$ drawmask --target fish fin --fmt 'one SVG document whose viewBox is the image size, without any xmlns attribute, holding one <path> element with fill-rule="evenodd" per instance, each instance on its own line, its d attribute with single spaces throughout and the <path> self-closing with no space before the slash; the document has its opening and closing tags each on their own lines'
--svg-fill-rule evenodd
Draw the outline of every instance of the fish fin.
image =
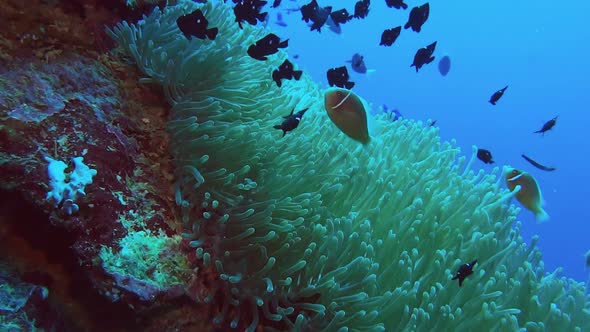
<svg viewBox="0 0 590 332">
<path fill-rule="evenodd" d="M 408 5 L 404 3 L 402 3 L 401 6 L 404 10 L 408 8 Z"/>
<path fill-rule="evenodd" d="M 207 37 L 212 40 L 214 40 L 218 32 L 218 28 L 216 26 L 215 28 L 209 29 L 206 32 Z"/>
<path fill-rule="evenodd" d="M 277 85 L 280 88 L 282 84 L 279 70 L 274 70 L 272 74 L 272 78 L 273 80 Z"/>
<path fill-rule="evenodd" d="M 371 74 L 376 72 L 378 70 L 374 69 L 367 69 L 366 73 L 367 75 L 367 76 Z"/>
<path fill-rule="evenodd" d="M 296 70 L 298 71 L 293 71 L 293 77 L 296 79 L 294 80 L 298 80 L 300 79 L 302 75 L 302 71 L 300 70 Z"/>
<path fill-rule="evenodd" d="M 537 223 L 543 223 L 549 220 L 550 218 L 550 217 L 546 211 L 544 209 L 540 208 L 539 210 L 535 212 L 535 216 Z"/>
<path fill-rule="evenodd" d="M 284 48 L 288 47 L 288 43 L 289 39 L 286 40 L 282 42 L 280 42 L 278 47 L 280 48 Z"/>
</svg>

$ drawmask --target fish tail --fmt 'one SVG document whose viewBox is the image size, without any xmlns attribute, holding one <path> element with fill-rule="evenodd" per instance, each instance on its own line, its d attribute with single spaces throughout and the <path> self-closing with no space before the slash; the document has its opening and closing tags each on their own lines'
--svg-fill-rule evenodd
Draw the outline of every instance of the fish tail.
<svg viewBox="0 0 590 332">
<path fill-rule="evenodd" d="M 275 129 L 282 129 L 282 126 L 280 125 L 276 125 L 272 127 Z"/>
<path fill-rule="evenodd" d="M 286 40 L 282 42 L 278 44 L 280 45 L 277 47 L 281 48 L 285 48 L 289 45 L 288 44 L 289 39 Z"/>
<path fill-rule="evenodd" d="M 214 28 L 208 29 L 206 32 L 208 38 L 212 40 L 215 39 L 216 36 L 218 32 L 218 28 L 216 27 Z"/>
<path fill-rule="evenodd" d="M 404 3 L 403 2 L 401 6 L 404 10 L 408 8 L 408 5 Z"/>
<path fill-rule="evenodd" d="M 279 88 L 282 85 L 280 72 L 278 70 L 274 70 L 272 74 L 272 78 Z"/>
<path fill-rule="evenodd" d="M 542 208 L 539 209 L 539 210 L 535 212 L 535 217 L 537 221 L 537 223 L 543 223 L 549 220 L 550 218 L 550 217 L 546 211 Z"/>
</svg>

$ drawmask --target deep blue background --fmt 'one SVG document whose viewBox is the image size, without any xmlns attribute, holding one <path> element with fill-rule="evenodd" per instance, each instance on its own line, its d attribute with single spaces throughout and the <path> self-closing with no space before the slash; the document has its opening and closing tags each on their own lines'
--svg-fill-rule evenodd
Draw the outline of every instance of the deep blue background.
<svg viewBox="0 0 590 332">
<path fill-rule="evenodd" d="M 464 153 L 470 156 L 472 145 L 491 150 L 497 163 L 492 167 L 479 162 L 474 166 L 490 170 L 495 166 L 509 165 L 526 170 L 536 177 L 546 201 L 545 208 L 552 218 L 545 224 L 537 224 L 529 211 L 523 208 L 519 217 L 523 224 L 523 235 L 527 242 L 534 233 L 540 236 L 540 245 L 547 272 L 563 266 L 563 275 L 582 281 L 588 278 L 584 265 L 584 254 L 590 247 L 590 176 L 587 170 L 590 160 L 590 114 L 590 76 L 589 55 L 590 30 L 586 24 L 590 1 L 578 0 L 565 3 L 545 0 L 522 0 L 478 1 L 458 0 L 430 1 L 430 16 L 420 33 L 404 29 L 393 47 L 379 46 L 381 31 L 405 24 L 412 6 L 422 5 L 425 1 L 406 1 L 410 7 L 406 10 L 387 9 L 384 0 L 372 0 L 368 17 L 363 20 L 354 19 L 342 26 L 342 34 L 336 34 L 325 27 L 321 33 L 310 31 L 298 12 L 289 15 L 284 12 L 286 8 L 295 8 L 307 2 L 284 0 L 278 10 L 269 10 L 271 19 L 268 25 L 283 39 L 289 38 L 289 55 L 300 55 L 294 62 L 323 86 L 327 86 L 326 72 L 328 68 L 341 66 L 357 52 L 364 54 L 367 67 L 376 71 L 366 76 L 349 71 L 356 84 L 353 90 L 377 106 L 383 103 L 400 110 L 404 116 L 423 120 L 436 119 L 442 137 L 447 140 L 455 138 Z M 410 67 L 415 51 L 437 40 L 436 61 L 422 68 L 418 74 Z M 346 8 L 352 14 L 355 0 L 317 0 L 321 6 L 332 5 L 334 9 Z M 557 167 L 556 172 L 545 172 L 535 169 L 519 156 L 523 153 L 546 165 Z M 437 62 L 444 55 L 450 55 L 452 62 L 451 72 L 444 78 L 438 73 Z M 559 118 L 555 129 L 542 137 L 532 133 L 557 114 Z M 506 85 L 510 86 L 496 107 L 488 103 L 491 94 Z M 287 28 L 274 24 L 277 11 L 282 11 Z"/>
</svg>

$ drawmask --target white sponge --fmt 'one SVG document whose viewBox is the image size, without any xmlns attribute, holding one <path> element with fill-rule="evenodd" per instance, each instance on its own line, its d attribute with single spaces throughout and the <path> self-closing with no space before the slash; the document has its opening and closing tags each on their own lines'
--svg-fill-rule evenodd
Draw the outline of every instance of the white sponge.
<svg viewBox="0 0 590 332">
<path fill-rule="evenodd" d="M 45 159 L 49 162 L 47 170 L 50 181 L 51 191 L 48 192 L 46 199 L 52 201 L 55 207 L 58 207 L 63 201 L 62 210 L 68 214 L 76 213 L 79 208 L 75 201 L 78 195 L 85 196 L 84 190 L 85 186 L 92 183 L 92 178 L 97 174 L 97 170 L 92 169 L 83 163 L 83 157 L 76 157 L 72 158 L 75 169 L 70 173 L 66 174 L 65 171 L 67 164 L 62 161 L 53 159 L 46 156 Z"/>
</svg>

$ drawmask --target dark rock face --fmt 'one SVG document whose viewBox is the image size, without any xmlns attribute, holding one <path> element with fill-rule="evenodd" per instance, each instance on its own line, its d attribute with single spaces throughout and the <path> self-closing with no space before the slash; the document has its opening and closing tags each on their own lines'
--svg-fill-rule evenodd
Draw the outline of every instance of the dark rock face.
<svg viewBox="0 0 590 332">
<path fill-rule="evenodd" d="M 25 329 L 33 323 L 38 328 L 63 331 L 166 331 L 170 330 L 207 331 L 210 313 L 194 300 L 204 280 L 198 280 L 191 257 L 195 255 L 188 245 L 179 239 L 180 227 L 175 217 L 170 160 L 165 123 L 168 107 L 160 92 L 138 83 L 139 79 L 135 66 L 127 65 L 108 51 L 110 42 L 102 37 L 104 24 L 120 20 L 125 11 L 90 1 L 77 6 L 39 1 L 34 4 L 0 0 L 0 24 L 4 29 L 0 41 L 0 113 L 3 120 L 0 126 L 0 258 L 0 278 L 19 294 L 18 305 L 6 306 L 11 309 L 0 313 Z M 177 239 L 156 256 L 163 266 L 146 266 L 147 275 L 159 269 L 175 275 L 175 285 L 152 284 L 152 276 L 141 277 L 122 267 L 117 274 L 104 267 L 118 263 L 103 261 L 105 249 L 115 257 L 123 256 L 123 245 L 130 245 L 129 237 L 140 230 L 158 239 Z M 73 168 L 72 157 L 83 156 L 86 165 L 98 171 L 76 202 L 80 210 L 69 215 L 45 199 L 50 190 L 46 156 L 67 163 L 66 181 Z M 139 257 L 137 264 L 149 264 L 150 260 Z M 0 304 L 6 304 L 9 297 L 0 295 Z"/>
</svg>

